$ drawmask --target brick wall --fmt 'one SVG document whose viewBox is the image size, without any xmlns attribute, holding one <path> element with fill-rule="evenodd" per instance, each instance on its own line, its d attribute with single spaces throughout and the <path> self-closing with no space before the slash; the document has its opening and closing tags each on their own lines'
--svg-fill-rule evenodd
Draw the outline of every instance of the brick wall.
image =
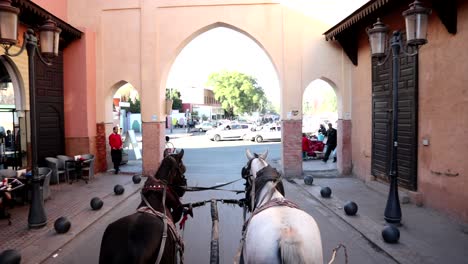
<svg viewBox="0 0 468 264">
<path fill-rule="evenodd" d="M 302 176 L 302 147 L 301 143 L 302 137 L 302 120 L 282 120 L 282 128 L 283 148 L 282 153 L 283 169 L 283 173 L 284 177 L 289 178 Z"/>
<path fill-rule="evenodd" d="M 97 172 L 103 172 L 107 170 L 107 166 L 106 137 L 106 128 L 105 123 L 98 123 L 97 126 L 97 134 L 95 142 L 96 148 L 96 160 L 95 164 L 96 164 L 95 168 Z"/>
<path fill-rule="evenodd" d="M 162 159 L 163 155 L 165 136 L 165 122 L 142 122 L 142 139 L 144 143 L 143 151 L 142 155 L 143 165 L 143 175 L 154 175 L 158 168 Z"/>
</svg>

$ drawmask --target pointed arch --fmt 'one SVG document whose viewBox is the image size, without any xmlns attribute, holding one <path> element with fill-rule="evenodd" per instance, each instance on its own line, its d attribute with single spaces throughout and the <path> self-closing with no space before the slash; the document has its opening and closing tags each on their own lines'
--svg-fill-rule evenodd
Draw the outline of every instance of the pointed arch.
<svg viewBox="0 0 468 264">
<path fill-rule="evenodd" d="M 0 57 L 0 61 L 5 67 L 11 79 L 13 86 L 15 98 L 15 107 L 17 111 L 20 110 L 25 110 L 26 102 L 25 89 L 22 76 L 21 75 L 16 65 L 12 60 L 12 59 L 5 55 L 1 55 Z"/>
</svg>

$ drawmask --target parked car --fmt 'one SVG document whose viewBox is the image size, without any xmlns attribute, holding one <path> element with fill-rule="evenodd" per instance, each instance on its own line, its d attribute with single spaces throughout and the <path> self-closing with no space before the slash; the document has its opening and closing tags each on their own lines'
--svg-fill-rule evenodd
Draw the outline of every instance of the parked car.
<svg viewBox="0 0 468 264">
<path fill-rule="evenodd" d="M 232 124 L 224 124 L 215 129 L 209 130 L 206 134 L 210 140 L 218 141 L 223 140 L 229 140 L 238 139 L 243 140 L 247 134 L 251 132 L 250 129 L 249 125 L 245 124 L 234 124 L 230 123 Z"/>
<path fill-rule="evenodd" d="M 202 123 L 195 126 L 196 129 L 201 132 L 204 132 L 212 129 L 215 128 L 216 124 L 212 122 L 205 121 L 203 122 Z"/>
<path fill-rule="evenodd" d="M 276 125 L 272 125 L 270 126 L 263 126 L 260 130 L 254 131 L 250 133 L 246 136 L 246 139 L 248 139 L 252 141 L 256 141 L 258 143 L 265 141 L 281 141 L 281 126 Z"/>
</svg>

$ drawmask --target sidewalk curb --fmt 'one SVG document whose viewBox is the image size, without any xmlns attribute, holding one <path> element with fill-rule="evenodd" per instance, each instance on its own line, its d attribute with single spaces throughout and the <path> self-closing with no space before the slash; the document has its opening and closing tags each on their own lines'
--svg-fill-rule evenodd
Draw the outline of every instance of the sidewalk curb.
<svg viewBox="0 0 468 264">
<path fill-rule="evenodd" d="M 68 218 L 72 225 L 71 230 L 64 234 L 57 234 L 53 227 L 46 232 L 43 236 L 24 248 L 21 252 L 23 259 L 23 263 L 42 263 L 57 253 L 66 245 L 83 232 L 110 212 L 117 206 L 128 199 L 135 194 L 140 191 L 142 184 L 138 184 L 138 187 L 130 180 L 122 186 L 128 191 L 122 196 L 116 196 L 112 191 L 100 198 L 104 201 L 104 206 L 98 211 L 94 211 L 90 208 L 83 209 L 71 217 Z M 44 245 L 45 238 L 47 241 L 47 245 Z M 91 221 L 82 220 L 84 219 L 87 219 Z M 128 187 L 132 185 L 132 189 Z"/>
<path fill-rule="evenodd" d="M 407 243 L 406 245 L 404 240 L 401 237 L 399 243 L 395 244 L 388 244 L 384 242 L 381 236 L 381 232 L 383 228 L 383 225 L 375 222 L 375 221 L 364 215 L 357 214 L 356 216 L 346 216 L 343 211 L 344 201 L 341 200 L 333 195 L 329 198 L 321 198 L 320 193 L 321 186 L 315 184 L 311 186 L 312 190 L 306 188 L 300 183 L 293 179 L 288 180 L 293 183 L 306 192 L 309 193 L 312 198 L 328 209 L 359 233 L 375 247 L 382 251 L 397 263 L 409 263 L 413 264 L 426 263 L 434 263 L 426 257 L 420 255 L 412 250 Z M 404 235 L 408 238 L 408 234 Z M 405 240 L 412 240 L 410 238 Z"/>
</svg>

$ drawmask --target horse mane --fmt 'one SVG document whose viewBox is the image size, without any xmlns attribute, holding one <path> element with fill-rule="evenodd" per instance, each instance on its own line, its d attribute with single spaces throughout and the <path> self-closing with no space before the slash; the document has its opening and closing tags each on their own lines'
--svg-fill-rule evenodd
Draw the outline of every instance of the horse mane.
<svg viewBox="0 0 468 264">
<path fill-rule="evenodd" d="M 162 161 L 157 171 L 154 176 L 154 178 L 165 181 L 167 183 L 171 183 L 172 179 L 170 177 L 171 171 L 178 168 L 179 165 L 175 156 L 177 154 L 173 154 L 166 156 Z M 182 162 L 182 164 L 180 164 L 182 172 L 183 174 L 185 171 L 185 167 Z"/>
<path fill-rule="evenodd" d="M 255 199 L 257 200 L 261 190 L 265 187 L 266 183 L 270 182 L 271 181 L 275 181 L 280 179 L 281 175 L 275 168 L 269 165 L 268 165 L 257 172 L 257 176 L 255 179 L 255 186 L 256 190 Z M 282 181 L 281 181 L 276 185 L 276 189 L 284 196 L 285 195 L 284 188 Z"/>
</svg>

